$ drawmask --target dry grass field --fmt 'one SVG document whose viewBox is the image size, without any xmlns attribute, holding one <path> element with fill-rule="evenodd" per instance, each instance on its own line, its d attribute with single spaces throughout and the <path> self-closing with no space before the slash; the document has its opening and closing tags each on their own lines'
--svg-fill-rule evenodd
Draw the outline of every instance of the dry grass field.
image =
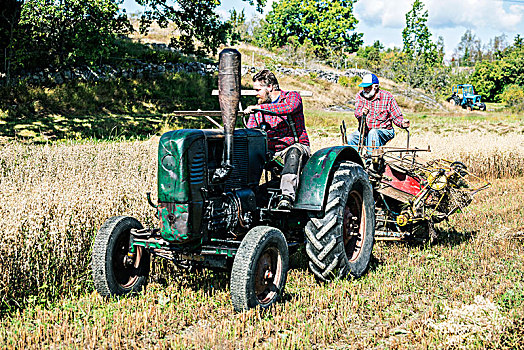
<svg viewBox="0 0 524 350">
<path fill-rule="evenodd" d="M 520 117 L 481 117 L 473 114 L 468 117 L 413 115 L 411 145 L 433 150 L 427 158 L 442 157 L 463 161 L 472 171 L 489 179 L 493 186 L 477 195 L 465 213 L 455 215 L 450 222 L 439 224 L 442 239 L 436 244 L 379 243 L 375 245 L 373 262 L 369 272 L 362 279 L 342 281 L 326 285 L 317 284 L 298 257 L 297 268 L 290 272 L 284 300 L 269 311 L 254 310 L 236 315 L 229 300 L 229 276 L 207 272 L 191 275 L 156 265 L 152 280 L 145 293 L 133 298 L 106 301 L 93 292 L 89 266 L 91 245 L 95 232 L 109 216 L 130 214 L 146 225 L 155 225 L 153 211 L 147 204 L 145 192 L 156 194 L 156 137 L 144 142 L 71 142 L 49 145 L 29 145 L 14 141 L 5 142 L 0 153 L 0 294 L 3 312 L 0 322 L 0 348 L 192 348 L 196 349 L 299 348 L 524 348 L 524 120 Z M 314 150 L 339 143 L 338 122 L 349 115 L 343 113 L 311 111 L 308 122 Z M 393 144 L 402 145 L 405 141 L 405 133 L 399 132 Z"/>
</svg>

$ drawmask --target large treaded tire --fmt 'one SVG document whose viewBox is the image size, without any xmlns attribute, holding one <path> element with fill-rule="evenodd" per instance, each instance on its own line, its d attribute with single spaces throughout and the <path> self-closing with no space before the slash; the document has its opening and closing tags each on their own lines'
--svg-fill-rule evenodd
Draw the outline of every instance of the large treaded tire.
<svg viewBox="0 0 524 350">
<path fill-rule="evenodd" d="M 356 278 L 361 276 L 368 268 L 371 257 L 374 242 L 375 224 L 375 215 L 373 194 L 371 185 L 368 176 L 362 167 L 354 162 L 343 161 L 335 172 L 330 187 L 324 217 L 320 218 L 311 218 L 305 227 L 306 239 L 306 252 L 310 261 L 309 266 L 311 270 L 320 281 L 345 278 L 349 276 Z"/>
<path fill-rule="evenodd" d="M 92 274 L 95 288 L 99 294 L 105 297 L 110 297 L 140 292 L 148 281 L 150 266 L 150 259 L 149 252 L 141 247 L 137 247 L 137 253 L 135 261 L 131 267 L 124 264 L 124 258 L 127 254 L 129 250 L 129 241 L 131 229 L 142 229 L 143 227 L 137 220 L 131 217 L 121 216 L 116 216 L 107 220 L 102 226 L 96 236 L 93 244 L 92 267 Z"/>
<path fill-rule="evenodd" d="M 243 239 L 239 248 L 236 253 L 231 273 L 230 287 L 233 306 L 237 313 L 255 307 L 267 308 L 281 298 L 286 282 L 289 263 L 289 254 L 286 239 L 280 230 L 265 225 L 252 228 Z"/>
</svg>

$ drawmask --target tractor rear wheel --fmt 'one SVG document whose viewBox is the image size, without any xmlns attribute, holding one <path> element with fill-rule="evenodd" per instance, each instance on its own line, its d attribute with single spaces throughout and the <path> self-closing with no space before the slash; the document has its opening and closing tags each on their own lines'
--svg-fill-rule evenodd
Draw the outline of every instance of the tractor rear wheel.
<svg viewBox="0 0 524 350">
<path fill-rule="evenodd" d="M 281 298 L 286 282 L 289 263 L 289 255 L 287 242 L 282 232 L 278 229 L 266 226 L 258 226 L 250 230 L 243 239 L 234 259 L 231 274 L 230 286 L 232 303 L 235 311 L 240 312 L 257 306 L 267 308 Z"/>
<path fill-rule="evenodd" d="M 359 277 L 367 270 L 371 257 L 374 240 L 375 217 L 374 202 L 371 185 L 368 176 L 362 167 L 354 162 L 343 161 L 335 172 L 330 187 L 324 216 L 320 218 L 312 218 L 307 224 L 305 229 L 306 237 L 306 252 L 310 260 L 309 265 L 311 270 L 320 281 L 349 277 Z"/>
<path fill-rule="evenodd" d="M 140 292 L 147 283 L 149 275 L 150 263 L 150 259 L 149 252 L 145 249 L 137 246 L 134 258 L 128 257 L 130 238 L 130 233 L 131 229 L 142 229 L 143 227 L 137 220 L 131 217 L 117 216 L 109 219 L 103 224 L 96 236 L 93 247 L 92 264 L 92 272 L 95 288 L 101 296 L 108 297 Z"/>
</svg>

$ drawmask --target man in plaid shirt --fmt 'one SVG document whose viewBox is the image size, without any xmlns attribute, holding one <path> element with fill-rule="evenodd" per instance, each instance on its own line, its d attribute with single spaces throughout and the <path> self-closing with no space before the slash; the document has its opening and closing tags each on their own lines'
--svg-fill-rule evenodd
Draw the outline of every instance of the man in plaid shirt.
<svg viewBox="0 0 524 350">
<path fill-rule="evenodd" d="M 251 113 L 246 127 L 251 128 L 259 128 L 266 123 L 271 127 L 267 130 L 268 142 L 268 147 L 275 157 L 281 157 L 285 163 L 282 171 L 280 187 L 282 194 L 278 201 L 277 207 L 284 210 L 290 209 L 295 199 L 295 195 L 299 180 L 300 171 L 310 156 L 309 139 L 306 131 L 301 97 L 299 93 L 291 91 L 281 91 L 277 79 L 271 71 L 265 69 L 253 76 L 253 88 L 257 91 L 258 105 L 249 106 L 243 113 Z M 259 111 L 253 113 L 255 109 L 266 110 L 272 114 L 265 114 Z"/>
<path fill-rule="evenodd" d="M 395 135 L 392 123 L 402 128 L 408 128 L 410 124 L 409 120 L 405 119 L 396 101 L 391 93 L 379 89 L 379 81 L 376 75 L 372 74 L 366 74 L 359 86 L 364 88 L 356 95 L 355 108 L 355 116 L 359 122 L 359 127 L 362 131 L 363 136 L 362 145 L 366 147 L 367 154 L 371 154 L 372 148 L 382 146 L 392 139 Z M 359 145 L 360 137 L 360 129 L 348 136 L 348 144 L 355 147 Z"/>
</svg>

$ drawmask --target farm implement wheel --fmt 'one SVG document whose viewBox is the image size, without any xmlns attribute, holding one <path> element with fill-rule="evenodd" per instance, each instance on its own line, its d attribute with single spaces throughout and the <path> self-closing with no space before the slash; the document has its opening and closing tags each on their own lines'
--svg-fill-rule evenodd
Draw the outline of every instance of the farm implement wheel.
<svg viewBox="0 0 524 350">
<path fill-rule="evenodd" d="M 148 252 L 141 247 L 137 247 L 134 257 L 129 257 L 130 229 L 140 229 L 144 227 L 135 219 L 131 217 L 117 216 L 109 219 L 103 224 L 95 238 L 93 249 L 92 264 L 92 272 L 95 288 L 101 296 L 107 297 L 139 292 L 147 283 L 150 265 L 150 257 Z"/>
<path fill-rule="evenodd" d="M 265 308 L 279 300 L 282 295 L 286 282 L 289 260 L 288 246 L 284 235 L 278 229 L 266 226 L 259 226 L 250 230 L 244 238 L 236 254 L 232 268 L 230 285 L 232 301 L 235 311 L 239 312 L 251 308 L 259 306 Z"/>
<path fill-rule="evenodd" d="M 371 186 L 367 175 L 362 167 L 352 162 L 347 161 L 341 163 L 339 168 L 335 171 L 329 191 L 324 218 L 311 218 L 305 228 L 306 238 L 306 252 L 310 260 L 309 265 L 311 270 L 319 280 L 324 281 L 336 278 L 359 277 L 367 270 L 371 256 L 374 240 L 374 230 L 375 222 L 374 203 Z"/>
</svg>

